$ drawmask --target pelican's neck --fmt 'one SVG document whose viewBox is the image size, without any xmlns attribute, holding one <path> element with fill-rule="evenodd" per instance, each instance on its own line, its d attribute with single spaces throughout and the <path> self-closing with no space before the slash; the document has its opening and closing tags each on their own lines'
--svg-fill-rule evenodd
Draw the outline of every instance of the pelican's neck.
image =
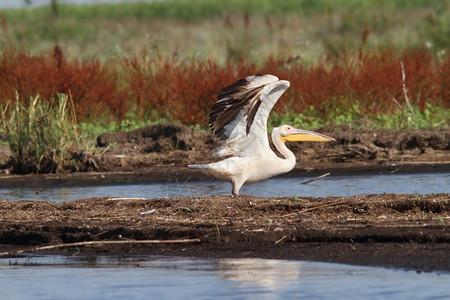
<svg viewBox="0 0 450 300">
<path fill-rule="evenodd" d="M 284 158 L 283 161 L 291 167 L 291 170 L 295 165 L 296 159 L 294 154 L 287 147 L 284 142 L 281 141 L 281 135 L 277 127 L 272 132 L 272 139 L 273 143 L 276 148 Z"/>
</svg>

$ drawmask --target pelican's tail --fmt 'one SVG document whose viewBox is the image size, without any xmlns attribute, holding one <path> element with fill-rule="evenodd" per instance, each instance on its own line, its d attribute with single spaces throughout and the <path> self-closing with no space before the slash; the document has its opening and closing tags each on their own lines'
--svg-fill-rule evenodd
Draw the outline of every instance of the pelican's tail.
<svg viewBox="0 0 450 300">
<path fill-rule="evenodd" d="M 194 164 L 188 165 L 188 167 L 194 169 L 198 169 L 204 173 L 221 180 L 229 181 L 231 180 L 229 174 L 225 169 L 225 171 L 221 170 L 220 166 L 221 162 L 214 162 L 216 163 L 204 164 Z"/>
</svg>

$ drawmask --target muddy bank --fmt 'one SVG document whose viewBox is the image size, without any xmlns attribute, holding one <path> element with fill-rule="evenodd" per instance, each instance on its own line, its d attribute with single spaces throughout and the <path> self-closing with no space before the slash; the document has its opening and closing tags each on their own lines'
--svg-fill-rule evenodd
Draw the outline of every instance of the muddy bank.
<svg viewBox="0 0 450 300">
<path fill-rule="evenodd" d="M 229 196 L 193 197 L 180 197 L 172 199 L 92 198 L 60 203 L 23 201 L 13 202 L 5 200 L 0 200 L 0 252 L 17 250 L 37 246 L 87 241 L 120 240 L 132 239 L 137 240 L 198 239 L 199 243 L 175 245 L 148 245 L 130 244 L 118 246 L 92 246 L 50 250 L 44 253 L 73 254 L 159 254 L 210 257 L 254 257 L 300 259 L 398 267 L 421 270 L 450 270 L 450 233 L 447 228 L 450 221 L 450 198 L 448 194 L 411 195 L 407 194 L 385 194 L 341 197 L 315 198 L 311 197 L 277 198 L 261 198 L 243 195 L 237 199 Z"/>
<path fill-rule="evenodd" d="M 74 185 L 184 180 L 205 178 L 205 175 L 187 168 L 187 164 L 210 162 L 216 160 L 214 153 L 215 141 L 209 132 L 196 131 L 176 123 L 169 123 L 137 129 L 132 131 L 102 134 L 97 138 L 96 145 L 98 155 L 78 152 L 74 154 L 74 158 L 70 163 L 76 162 L 75 166 L 65 168 L 76 171 L 56 174 L 11 176 L 12 170 L 8 163 L 9 151 L 8 146 L 0 146 L 0 186 L 49 185 Z M 331 126 L 317 130 L 335 138 L 337 142 L 323 143 L 287 143 L 297 157 L 297 165 L 290 175 L 319 175 L 327 172 L 337 174 L 416 172 L 435 172 L 448 171 L 450 167 L 450 128 L 411 130 L 362 130 L 354 129 L 358 124 Z"/>
<path fill-rule="evenodd" d="M 366 169 L 373 168 L 396 170 L 403 165 L 429 165 L 450 164 L 450 128 L 414 130 L 354 130 L 351 125 L 329 126 L 316 131 L 335 137 L 336 142 L 324 143 L 305 142 L 301 143 L 288 143 L 288 147 L 296 154 L 298 168 L 306 171 L 321 170 L 329 168 L 335 169 L 358 168 Z M 195 163 L 209 162 L 215 160 L 214 153 L 215 142 L 210 133 L 194 131 L 189 128 L 176 124 L 163 124 L 127 132 L 123 132 L 100 135 L 97 140 L 98 149 L 105 152 L 98 160 L 99 171 L 131 171 L 151 169 L 156 166 L 163 167 L 184 167 L 188 164 Z"/>
<path fill-rule="evenodd" d="M 322 128 L 317 131 L 336 138 L 336 142 L 324 143 L 305 142 L 301 143 L 287 143 L 297 157 L 297 167 L 307 171 L 330 168 L 334 169 L 359 168 L 388 168 L 395 170 L 396 166 L 409 165 L 436 165 L 450 163 L 450 128 L 411 130 L 358 130 L 352 129 L 355 125 L 345 125 Z M 215 160 L 214 153 L 215 142 L 210 132 L 195 131 L 180 124 L 168 123 L 142 128 L 127 132 L 106 133 L 99 136 L 96 141 L 97 155 L 86 153 L 75 153 L 74 159 L 78 162 L 75 169 L 71 168 L 66 169 L 82 172 L 90 171 L 99 172 L 144 172 L 158 168 L 166 170 L 171 167 L 181 168 L 191 163 L 207 162 Z M 0 146 L 0 167 L 1 173 L 11 173 L 8 166 L 9 151 L 7 146 Z"/>
</svg>

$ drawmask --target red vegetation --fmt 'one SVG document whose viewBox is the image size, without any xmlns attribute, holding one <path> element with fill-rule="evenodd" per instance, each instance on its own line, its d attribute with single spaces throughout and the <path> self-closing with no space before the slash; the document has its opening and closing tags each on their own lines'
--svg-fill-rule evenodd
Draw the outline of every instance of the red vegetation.
<svg viewBox="0 0 450 300">
<path fill-rule="evenodd" d="M 132 99 L 136 99 L 136 103 L 140 111 L 148 116 L 155 111 L 160 116 L 179 121 L 185 124 L 205 124 L 210 107 L 214 102 L 220 89 L 234 81 L 239 77 L 244 77 L 253 72 L 245 63 L 235 66 L 229 65 L 222 67 L 211 61 L 193 61 L 186 63 L 181 63 L 171 59 L 164 59 L 159 56 L 148 61 L 144 64 L 140 64 L 136 58 L 125 60 L 124 66 L 128 73 L 128 84 L 132 93 Z"/>
<path fill-rule="evenodd" d="M 0 104 L 4 104 L 8 101 L 15 100 L 17 92 L 19 102 L 24 102 L 37 95 L 46 100 L 55 99 L 58 93 L 71 94 L 79 118 L 86 119 L 108 113 L 112 113 L 118 118 L 122 118 L 126 109 L 125 104 L 126 99 L 124 93 L 119 91 L 117 87 L 117 81 L 112 69 L 102 66 L 94 59 L 81 62 L 77 60 L 68 61 L 63 55 L 61 48 L 56 45 L 52 55 L 33 56 L 23 52 L 17 53 L 13 50 L 5 50 L 0 58 Z"/>
<path fill-rule="evenodd" d="M 394 98 L 405 107 L 401 62 L 403 61 L 407 94 L 411 104 L 423 109 L 426 102 L 441 107 L 449 106 L 448 87 L 444 82 L 447 78 L 449 73 L 449 57 L 445 63 L 435 64 L 429 52 L 421 51 L 406 53 L 397 58 L 391 51 L 383 51 L 383 52 L 344 58 L 340 63 L 336 63 L 330 67 L 320 64 L 307 67 L 300 65 L 281 68 L 272 72 L 291 82 L 291 87 L 285 105 L 292 112 L 302 112 L 311 105 L 326 114 L 331 110 L 350 108 L 353 104 L 358 104 L 362 115 L 394 112 L 397 108 Z M 272 63 L 281 66 L 279 62 Z"/>
<path fill-rule="evenodd" d="M 362 54 L 358 57 L 347 57 L 330 67 L 323 63 L 307 67 L 302 64 L 289 62 L 285 60 L 270 58 L 260 67 L 244 62 L 219 66 L 211 61 L 197 61 L 181 62 L 159 57 L 147 59 L 145 63 L 140 63 L 136 58 L 125 61 L 125 67 L 129 73 L 129 85 L 140 111 L 147 112 L 154 110 L 171 119 L 178 120 L 186 124 L 206 124 L 209 106 L 214 103 L 219 90 L 239 78 L 258 73 L 269 73 L 291 82 L 291 87 L 274 109 L 285 109 L 293 113 L 303 112 L 311 106 L 326 115 L 332 110 L 347 109 L 358 103 L 362 115 L 394 112 L 397 108 L 395 101 L 405 106 L 401 62 L 403 62 L 407 92 L 411 104 L 423 109 L 427 103 L 442 107 L 448 107 L 449 57 L 444 63 L 436 64 L 429 52 L 419 51 L 403 54 L 397 58 L 390 50 L 378 53 Z"/>
<path fill-rule="evenodd" d="M 63 56 L 60 48 L 56 47 L 54 53 L 48 56 L 31 56 L 27 54 L 10 51 L 4 52 L 0 60 L 0 104 L 15 97 L 16 90 L 21 101 L 32 95 L 38 94 L 45 99 L 49 99 L 57 93 L 72 93 L 79 118 L 86 119 L 104 114 L 111 114 L 118 119 L 123 118 L 127 109 L 135 109 L 142 118 L 155 118 L 164 117 L 171 120 L 177 120 L 185 124 L 206 124 L 209 108 L 215 101 L 220 89 L 240 78 L 257 73 L 269 73 L 291 82 L 291 87 L 276 106 L 276 110 L 287 110 L 292 113 L 300 113 L 312 106 L 325 116 L 329 113 L 348 109 L 357 103 L 362 115 L 394 112 L 397 108 L 396 101 L 405 106 L 401 61 L 403 64 L 407 94 L 411 104 L 423 109 L 426 103 L 441 107 L 449 107 L 450 65 L 450 56 L 438 63 L 428 51 L 406 52 L 399 56 L 390 51 L 366 54 L 362 53 L 357 56 L 347 56 L 335 63 L 323 63 L 307 66 L 295 60 L 269 58 L 260 66 L 243 61 L 239 63 L 229 63 L 224 66 L 208 60 L 184 60 L 177 58 L 150 57 L 125 59 L 120 67 L 102 66 L 95 60 L 80 62 L 76 60 L 68 61 Z"/>
</svg>

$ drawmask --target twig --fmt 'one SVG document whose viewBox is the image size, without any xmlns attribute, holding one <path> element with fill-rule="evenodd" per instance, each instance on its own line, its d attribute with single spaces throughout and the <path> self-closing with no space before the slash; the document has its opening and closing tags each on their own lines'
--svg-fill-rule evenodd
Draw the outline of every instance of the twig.
<svg viewBox="0 0 450 300">
<path fill-rule="evenodd" d="M 404 95 L 405 100 L 408 107 L 413 115 L 416 115 L 411 107 L 411 106 L 407 92 L 406 81 L 406 75 L 405 73 L 403 61 L 400 61 L 402 76 L 402 87 Z"/>
<path fill-rule="evenodd" d="M 150 200 L 147 198 L 131 197 L 132 198 L 128 197 L 110 197 L 105 200 L 107 201 L 113 201 L 130 200 Z"/>
<path fill-rule="evenodd" d="M 345 201 L 341 201 L 337 202 L 329 203 L 315 206 L 303 209 L 295 213 L 292 213 L 281 216 L 283 217 L 287 217 L 299 214 L 310 211 L 320 208 L 326 207 L 333 206 L 341 204 L 349 203 L 351 201 L 346 200 Z"/>
<path fill-rule="evenodd" d="M 321 175 L 311 179 L 307 180 L 303 182 L 300 183 L 302 184 L 307 184 L 314 181 L 319 180 L 325 177 L 330 175 L 330 173 L 326 173 L 326 174 Z"/>
<path fill-rule="evenodd" d="M 275 244 L 277 244 L 281 242 L 287 238 L 287 236 L 283 236 L 283 237 L 276 241 L 275 240 Z"/>
<path fill-rule="evenodd" d="M 396 98 L 392 96 L 392 98 L 394 102 L 401 111 L 403 109 L 401 105 Z"/>
<path fill-rule="evenodd" d="M 218 238 L 220 238 L 220 231 L 218 226 L 216 223 L 217 237 Z"/>
<path fill-rule="evenodd" d="M 76 247 L 94 245 L 109 245 L 132 244 L 172 244 L 195 243 L 199 243 L 202 241 L 199 239 L 179 239 L 177 240 L 135 240 L 105 241 L 88 241 L 72 243 L 58 244 L 46 246 L 37 247 L 11 252 L 0 252 L 0 257 L 5 256 L 12 256 L 26 252 L 32 252 L 36 251 L 57 249 L 61 248 Z"/>
</svg>

